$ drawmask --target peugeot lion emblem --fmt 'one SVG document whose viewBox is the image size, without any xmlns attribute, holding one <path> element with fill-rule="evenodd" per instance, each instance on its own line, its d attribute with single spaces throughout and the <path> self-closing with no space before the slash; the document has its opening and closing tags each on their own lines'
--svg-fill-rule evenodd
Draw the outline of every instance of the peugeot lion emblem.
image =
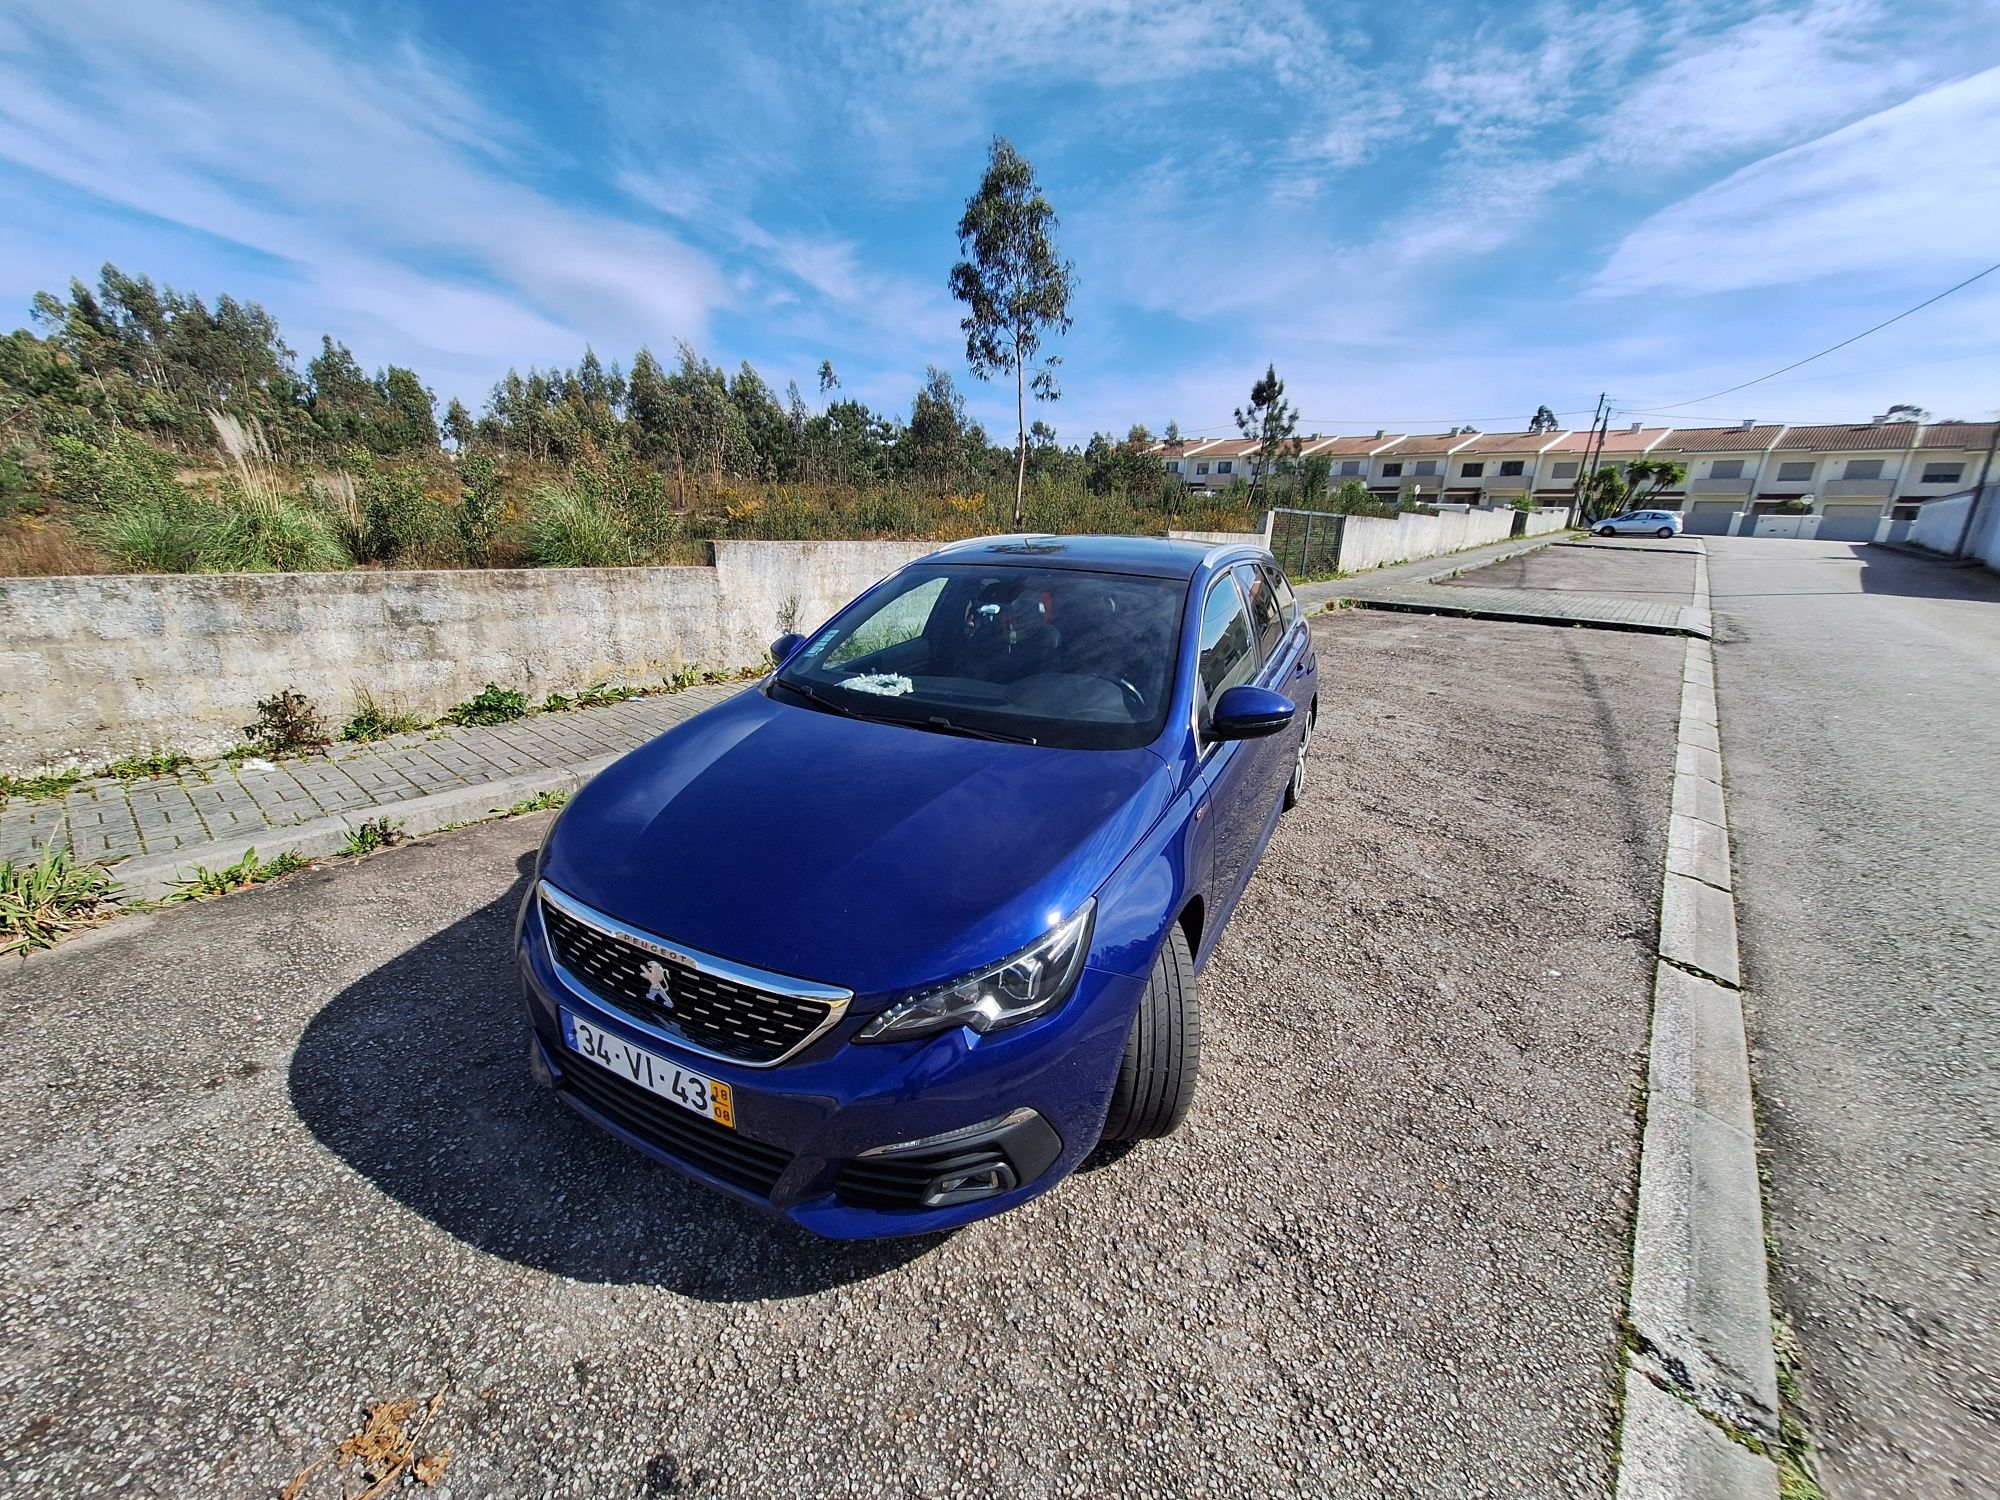
<svg viewBox="0 0 2000 1500">
<path fill-rule="evenodd" d="M 638 970 L 638 976 L 648 983 L 647 1000 L 659 1002 L 666 1009 L 673 1009 L 673 1000 L 668 987 L 668 972 L 658 959 L 650 959 Z"/>
</svg>

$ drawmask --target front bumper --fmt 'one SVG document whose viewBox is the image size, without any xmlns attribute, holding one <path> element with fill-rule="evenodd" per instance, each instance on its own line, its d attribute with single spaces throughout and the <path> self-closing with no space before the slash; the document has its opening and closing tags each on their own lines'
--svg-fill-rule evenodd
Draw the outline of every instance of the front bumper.
<svg viewBox="0 0 2000 1500">
<path fill-rule="evenodd" d="M 962 1030 L 915 1042 L 850 1044 L 870 1014 L 852 1014 L 789 1061 L 772 1068 L 743 1067 L 679 1048 L 669 1038 L 599 1000 L 553 965 L 538 915 L 529 913 L 521 925 L 518 954 L 524 999 L 534 1034 L 531 1063 L 535 1075 L 573 1109 L 628 1144 L 704 1185 L 828 1238 L 863 1239 L 941 1232 L 1015 1207 L 1055 1186 L 1097 1143 L 1143 979 L 1085 968 L 1071 997 L 1054 1014 L 1012 1029 L 983 1036 Z M 563 1008 L 687 1069 L 728 1084 L 734 1097 L 734 1129 L 717 1125 L 633 1086 L 566 1047 L 560 1017 Z"/>
</svg>

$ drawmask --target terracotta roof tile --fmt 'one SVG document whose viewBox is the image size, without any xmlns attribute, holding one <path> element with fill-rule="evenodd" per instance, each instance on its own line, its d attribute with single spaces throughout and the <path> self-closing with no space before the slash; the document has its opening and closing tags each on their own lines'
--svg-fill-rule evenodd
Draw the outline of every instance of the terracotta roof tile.
<svg viewBox="0 0 2000 1500">
<path fill-rule="evenodd" d="M 1928 425 L 1917 443 L 1919 450 L 1926 451 L 1939 449 L 1965 451 L 1977 450 L 1983 453 L 1992 441 L 1996 423 L 1964 422 L 1946 422 Z"/>
<path fill-rule="evenodd" d="M 1905 422 L 1879 425 L 1867 423 L 1792 427 L 1777 445 L 1778 451 L 1806 451 L 1821 452 L 1899 450 L 1908 448 L 1916 431 L 1915 424 Z"/>
<path fill-rule="evenodd" d="M 1761 424 L 1748 428 L 1734 427 L 1676 428 L 1653 449 L 1653 454 L 1741 452 L 1760 453 L 1768 449 L 1783 429 L 1782 424 Z"/>
<path fill-rule="evenodd" d="M 1560 444 L 1564 434 L 1559 430 L 1554 432 L 1503 432 L 1477 434 L 1471 445 L 1459 451 L 1463 456 L 1474 457 L 1496 454 L 1529 456 Z"/>
</svg>

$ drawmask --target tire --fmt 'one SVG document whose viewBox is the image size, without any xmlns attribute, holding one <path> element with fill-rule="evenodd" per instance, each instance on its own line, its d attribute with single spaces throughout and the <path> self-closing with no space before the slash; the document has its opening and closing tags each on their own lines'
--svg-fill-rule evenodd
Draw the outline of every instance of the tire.
<svg viewBox="0 0 2000 1500">
<path fill-rule="evenodd" d="M 1201 1027 L 1191 951 L 1178 923 L 1174 924 L 1161 950 L 1126 1041 L 1102 1137 L 1104 1142 L 1129 1142 L 1166 1136 L 1180 1124 L 1192 1103 L 1199 1057 Z"/>
<path fill-rule="evenodd" d="M 1305 726 L 1296 755 L 1292 776 L 1285 791 L 1283 805 L 1285 810 L 1290 810 L 1298 805 L 1305 780 L 1305 762 L 1316 723 L 1316 706 L 1309 706 Z"/>
<path fill-rule="evenodd" d="M 1595 534 L 1600 537 L 1609 538 L 1614 537 L 1616 534 L 1610 526 L 1599 527 Z"/>
<path fill-rule="evenodd" d="M 1672 528 L 1668 527 L 1661 527 L 1656 532 L 1656 536 L 1660 538 L 1671 538 L 1674 534 Z"/>
</svg>

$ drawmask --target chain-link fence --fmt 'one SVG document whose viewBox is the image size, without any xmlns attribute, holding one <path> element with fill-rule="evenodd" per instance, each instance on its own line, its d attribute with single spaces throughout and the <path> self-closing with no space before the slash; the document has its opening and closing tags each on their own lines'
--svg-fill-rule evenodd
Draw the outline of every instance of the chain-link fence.
<svg viewBox="0 0 2000 1500">
<path fill-rule="evenodd" d="M 1289 576 L 1295 579 L 1330 576 L 1339 570 L 1342 539 L 1347 518 L 1344 514 L 1291 509 L 1274 509 L 1271 514 L 1270 551 Z"/>
</svg>

